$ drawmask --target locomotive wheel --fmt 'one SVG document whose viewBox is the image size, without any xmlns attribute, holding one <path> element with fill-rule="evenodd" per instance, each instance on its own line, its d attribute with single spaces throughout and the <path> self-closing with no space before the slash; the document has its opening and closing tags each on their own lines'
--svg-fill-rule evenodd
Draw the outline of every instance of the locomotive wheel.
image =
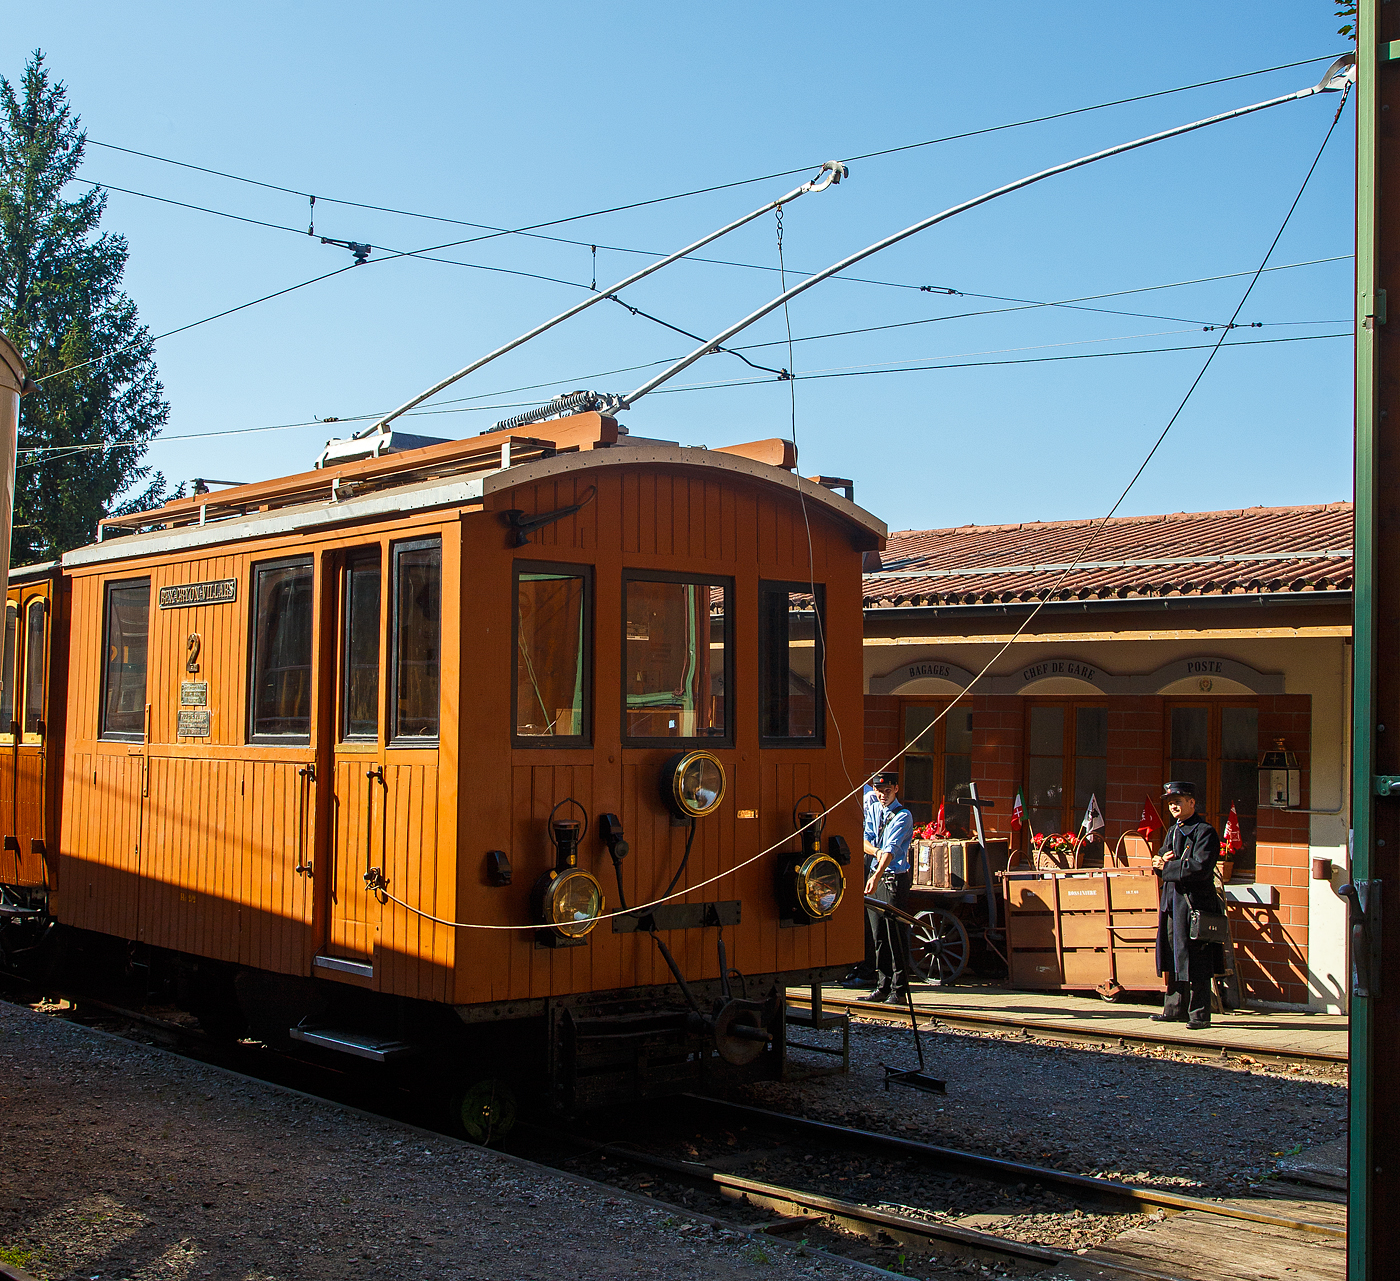
<svg viewBox="0 0 1400 1281">
<path fill-rule="evenodd" d="M 503 1137 L 513 1128 L 516 1118 L 516 1104 L 514 1095 L 510 1088 L 499 1080 L 486 1079 L 476 1083 L 454 1099 L 451 1117 L 468 1139 L 484 1145 Z"/>
<path fill-rule="evenodd" d="M 952 984 L 966 968 L 970 951 L 969 937 L 961 921 L 953 914 L 940 908 L 919 912 L 915 917 L 917 924 L 912 928 L 911 963 L 916 972 L 929 983 Z"/>
</svg>

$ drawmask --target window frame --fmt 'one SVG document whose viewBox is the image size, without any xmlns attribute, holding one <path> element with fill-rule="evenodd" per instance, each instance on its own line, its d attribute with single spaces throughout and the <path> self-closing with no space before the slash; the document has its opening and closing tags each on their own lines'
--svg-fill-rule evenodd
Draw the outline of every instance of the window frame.
<svg viewBox="0 0 1400 1281">
<path fill-rule="evenodd" d="M 384 594 L 384 548 L 377 543 L 349 549 L 341 555 L 337 571 L 339 591 L 338 606 L 341 615 L 338 621 L 338 669 L 336 676 L 335 740 L 338 746 L 363 747 L 376 746 L 382 741 L 385 711 L 384 697 L 385 657 L 383 653 L 385 627 Z M 374 564 L 379 583 L 379 609 L 376 624 L 376 659 L 375 732 L 371 735 L 349 733 L 345 727 L 349 708 L 350 658 L 350 631 L 352 611 L 351 576 L 355 569 L 370 562 Z"/>
<path fill-rule="evenodd" d="M 108 660 L 111 595 L 114 590 L 144 586 L 147 592 L 147 643 L 145 673 L 147 700 L 149 695 L 152 587 L 152 578 L 148 576 L 105 581 L 103 585 L 102 600 L 102 624 L 99 632 L 101 681 L 98 708 L 98 741 L 121 742 L 146 742 L 146 726 L 143 706 L 142 730 L 138 732 L 124 731 L 111 731 L 106 728 L 107 700 L 109 685 L 109 664 Z M 17 630 L 16 649 L 16 669 L 22 648 Z"/>
<path fill-rule="evenodd" d="M 1208 712 L 1206 769 L 1207 797 L 1198 799 L 1197 812 L 1207 819 L 1222 837 L 1229 810 L 1222 810 L 1221 776 L 1224 712 L 1226 708 L 1241 708 L 1260 712 L 1259 697 L 1245 695 L 1199 696 L 1178 695 L 1163 697 L 1163 734 L 1162 757 L 1164 769 L 1170 772 L 1174 758 L 1172 752 L 1172 712 L 1178 708 L 1200 708 Z M 1222 846 L 1221 859 L 1232 858 L 1237 876 L 1241 871 L 1256 872 L 1258 864 L 1260 813 L 1256 792 L 1256 804 L 1252 841 L 1245 843 L 1237 854 L 1227 857 Z M 1257 767 L 1263 735 L 1256 723 L 1255 763 Z M 1161 804 L 1163 821 L 1170 827 L 1172 819 Z"/>
<path fill-rule="evenodd" d="M 516 559 L 512 565 L 510 606 L 511 614 L 511 665 L 510 740 L 513 748 L 532 749 L 584 749 L 593 747 L 595 620 L 595 565 L 566 562 L 550 562 Z M 519 717 L 518 703 L 520 646 L 519 627 L 519 586 L 522 573 L 554 574 L 583 579 L 583 687 L 580 714 L 581 734 L 568 736 L 518 735 Z"/>
<path fill-rule="evenodd" d="M 619 672 L 619 727 L 622 746 L 647 748 L 683 746 L 725 749 L 735 747 L 736 699 L 734 688 L 735 666 L 734 661 L 736 622 L 734 615 L 735 597 L 735 579 L 733 575 L 694 573 L 634 568 L 622 572 L 619 606 L 620 635 Z M 723 734 L 685 737 L 637 737 L 628 734 L 627 676 L 628 666 L 626 636 L 628 583 L 637 582 L 673 583 L 723 589 L 725 596 L 725 641 L 723 649 L 725 668 L 725 724 Z"/>
<path fill-rule="evenodd" d="M 318 622 L 316 568 L 316 556 L 308 554 L 255 562 L 249 566 L 249 602 L 248 645 L 246 675 L 247 709 L 245 723 L 246 743 L 264 746 L 307 746 L 313 741 L 317 718 L 317 681 L 315 677 L 318 648 Z M 279 734 L 257 733 L 253 729 L 256 721 L 257 635 L 262 572 L 292 567 L 310 568 L 312 576 L 312 589 L 310 667 L 312 675 L 310 686 L 311 703 L 308 715 L 308 732 L 304 734 Z"/>
<path fill-rule="evenodd" d="M 21 725 L 16 713 L 20 707 L 19 696 L 19 658 L 21 650 L 22 627 L 20 613 L 21 598 L 6 601 L 6 613 L 12 608 L 15 612 L 15 646 L 12 656 L 12 669 L 8 674 L 12 692 L 11 713 L 9 721 L 0 721 L 0 745 L 12 746 L 19 742 Z M 4 652 L 4 634 L 0 630 L 0 682 L 8 675 L 3 670 Z"/>
<path fill-rule="evenodd" d="M 22 647 L 17 633 L 16 658 L 16 669 L 23 663 L 24 677 L 22 683 L 16 677 L 16 694 L 22 695 L 23 705 L 17 708 L 21 743 L 27 745 L 41 745 L 47 735 L 48 725 L 47 711 L 51 641 L 51 604 L 46 593 L 34 592 L 21 598 L 23 618 Z M 38 729 L 31 732 L 26 727 L 29 708 L 31 672 L 29 662 L 32 636 L 30 616 L 36 604 L 39 605 L 43 621 L 44 633 L 40 655 L 40 685 Z"/>
<path fill-rule="evenodd" d="M 820 749 L 826 746 L 826 707 L 824 670 L 825 598 L 825 582 L 796 582 L 760 579 L 758 586 L 759 603 L 758 614 L 758 696 L 756 703 L 759 719 L 759 743 L 761 748 L 787 748 Z M 814 734 L 805 736 L 785 735 L 769 735 L 764 732 L 763 701 L 767 691 L 771 657 L 766 635 L 768 613 L 764 607 L 762 598 L 766 592 L 813 595 L 814 696 Z"/>
<path fill-rule="evenodd" d="M 1057 832 L 1077 832 L 1084 817 L 1075 800 L 1077 752 L 1077 713 L 1080 708 L 1089 707 L 1103 710 L 1107 716 L 1112 710 L 1112 701 L 1104 696 L 1065 696 L 1026 697 L 1023 713 L 1022 784 L 1026 808 L 1024 827 L 1028 842 L 1035 833 L 1031 816 L 1034 809 L 1044 809 L 1049 807 L 1033 805 L 1030 776 L 1032 755 L 1030 726 L 1033 707 L 1059 706 L 1065 711 L 1061 754 L 1061 821 L 1064 825 Z M 1107 734 L 1105 740 L 1105 796 L 1098 797 L 1100 813 L 1105 815 L 1108 803 L 1108 763 L 1111 757 L 1107 750 Z M 1107 848 L 1106 833 L 1100 833 L 1100 838 Z M 1100 758 L 1085 756 L 1086 760 Z"/>
<path fill-rule="evenodd" d="M 443 689 L 443 646 L 442 607 L 445 597 L 443 589 L 444 541 L 441 533 L 389 543 L 388 655 L 383 669 L 387 678 L 382 695 L 385 707 L 383 728 L 386 747 L 400 750 L 416 748 L 434 750 L 441 744 Z M 400 621 L 399 606 L 400 564 L 403 553 L 431 549 L 438 551 L 439 595 L 438 643 L 438 732 L 431 735 L 406 735 L 398 733 L 399 701 L 399 645 Z"/>
<path fill-rule="evenodd" d="M 947 810 L 947 801 L 955 795 L 948 785 L 946 739 L 949 715 L 961 710 L 972 716 L 975 710 L 965 701 L 956 702 L 951 695 L 929 695 L 901 698 L 898 710 L 898 732 L 901 751 L 900 764 L 900 801 L 913 812 L 914 805 L 923 806 L 926 802 L 910 800 L 906 765 L 911 756 L 931 758 L 935 786 L 926 823 L 937 822 L 938 805 L 933 801 L 941 801 L 945 807 L 945 824 L 953 819 L 968 835 L 956 839 L 973 839 L 975 828 L 970 810 L 963 807 L 952 813 Z M 928 708 L 941 717 L 935 723 L 931 734 L 925 733 L 918 746 L 906 747 L 906 720 L 908 711 L 913 708 Z M 970 768 L 976 753 L 970 749 L 967 754 Z M 976 741 L 975 723 L 973 729 L 973 747 Z M 915 816 L 916 825 L 923 825 Z M 964 753 L 951 753 L 958 757 Z M 922 746 L 931 742 L 931 747 Z"/>
</svg>

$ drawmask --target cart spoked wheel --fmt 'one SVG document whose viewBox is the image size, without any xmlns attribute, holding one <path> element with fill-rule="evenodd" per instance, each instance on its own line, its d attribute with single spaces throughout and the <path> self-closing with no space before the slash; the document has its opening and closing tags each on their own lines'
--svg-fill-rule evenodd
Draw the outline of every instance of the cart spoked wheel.
<svg viewBox="0 0 1400 1281">
<path fill-rule="evenodd" d="M 933 909 L 916 913 L 916 924 L 911 931 L 911 963 L 916 972 L 929 983 L 950 984 L 962 974 L 967 964 L 970 951 L 969 937 L 961 921 L 949 911 Z"/>
</svg>

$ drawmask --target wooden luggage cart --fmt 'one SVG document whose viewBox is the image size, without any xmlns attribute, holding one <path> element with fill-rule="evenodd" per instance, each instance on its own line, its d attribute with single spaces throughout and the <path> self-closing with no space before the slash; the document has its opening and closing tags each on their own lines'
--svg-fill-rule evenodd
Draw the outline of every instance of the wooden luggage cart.
<svg viewBox="0 0 1400 1281">
<path fill-rule="evenodd" d="M 1126 991 L 1162 992 L 1165 984 L 1156 970 L 1155 947 L 1158 919 L 1158 883 L 1150 867 L 1111 867 L 1061 870 L 1014 870 L 1000 873 L 1005 907 L 1007 956 L 1011 986 L 1047 990 L 1094 990 L 1109 1001 Z"/>
</svg>

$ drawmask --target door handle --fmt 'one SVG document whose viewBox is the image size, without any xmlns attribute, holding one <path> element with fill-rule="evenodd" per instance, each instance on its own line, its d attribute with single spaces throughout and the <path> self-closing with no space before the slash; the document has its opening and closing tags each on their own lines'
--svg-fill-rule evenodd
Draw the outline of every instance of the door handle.
<svg viewBox="0 0 1400 1281">
<path fill-rule="evenodd" d="M 1381 958 L 1381 880 L 1376 879 L 1345 884 L 1336 889 L 1337 895 L 1348 902 L 1353 976 L 1353 996 L 1362 997 L 1378 996 Z"/>
<path fill-rule="evenodd" d="M 383 766 L 379 766 L 366 772 L 368 792 L 366 810 L 366 860 L 363 880 L 366 888 L 375 894 L 381 903 L 387 902 L 386 856 L 387 836 L 387 781 Z M 381 862 L 377 869 L 372 864 L 372 845 L 374 784 L 377 780 L 385 792 L 381 800 Z"/>
</svg>

